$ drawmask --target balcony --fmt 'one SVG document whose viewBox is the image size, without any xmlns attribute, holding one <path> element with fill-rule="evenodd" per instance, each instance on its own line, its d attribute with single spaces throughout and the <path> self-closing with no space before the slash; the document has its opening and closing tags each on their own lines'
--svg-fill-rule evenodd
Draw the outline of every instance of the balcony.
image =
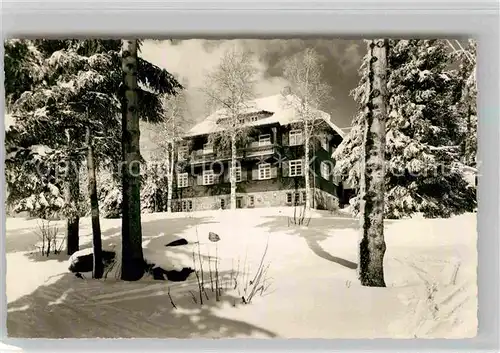
<svg viewBox="0 0 500 353">
<path fill-rule="evenodd" d="M 244 148 L 238 149 L 237 154 L 237 159 L 248 158 L 253 158 L 262 156 L 273 155 L 276 150 L 276 144 L 257 142 L 252 142 Z M 231 154 L 230 150 L 224 151 L 223 153 L 212 150 L 204 149 L 200 149 L 192 152 L 190 156 L 190 160 L 191 164 L 205 163 L 217 160 L 219 161 L 230 160 L 231 158 Z"/>
<path fill-rule="evenodd" d="M 256 141 L 258 142 L 253 142 L 248 145 L 243 151 L 246 158 L 259 157 L 259 156 L 272 155 L 275 153 L 276 145 L 269 142 L 265 143 L 260 142 Z"/>
</svg>

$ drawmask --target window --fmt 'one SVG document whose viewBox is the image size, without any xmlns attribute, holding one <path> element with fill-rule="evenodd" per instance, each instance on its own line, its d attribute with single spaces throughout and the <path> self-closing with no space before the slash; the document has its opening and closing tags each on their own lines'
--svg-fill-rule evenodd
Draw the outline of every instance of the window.
<svg viewBox="0 0 500 353">
<path fill-rule="evenodd" d="M 236 180 L 236 182 L 241 182 L 242 178 L 242 175 L 241 166 L 236 166 L 238 167 L 230 168 L 230 177 L 234 171 L 235 174 Z"/>
<path fill-rule="evenodd" d="M 299 192 L 295 192 L 294 195 L 294 201 L 295 205 L 301 204 L 300 203 L 300 194 Z"/>
<path fill-rule="evenodd" d="M 248 207 L 254 207 L 254 197 L 255 196 L 252 195 L 248 196 Z"/>
<path fill-rule="evenodd" d="M 254 122 L 258 120 L 258 117 L 256 116 L 252 116 L 251 119 L 252 122 Z"/>
<path fill-rule="evenodd" d="M 299 176 L 303 175 L 303 171 L 302 160 L 291 160 L 289 163 L 289 176 L 292 177 Z"/>
<path fill-rule="evenodd" d="M 225 208 L 225 201 L 226 200 L 222 199 L 220 201 L 220 208 L 223 209 Z"/>
<path fill-rule="evenodd" d="M 329 147 L 328 134 L 327 136 L 326 134 L 322 136 L 321 143 L 323 149 L 327 151 L 329 151 Z"/>
<path fill-rule="evenodd" d="M 181 160 L 185 159 L 188 154 L 189 150 L 188 146 L 182 145 L 178 147 L 178 159 Z"/>
<path fill-rule="evenodd" d="M 245 123 L 245 119 L 241 118 L 240 117 L 239 122 L 240 124 L 244 124 Z"/>
<path fill-rule="evenodd" d="M 259 135 L 259 146 L 268 145 L 272 144 L 271 143 L 271 138 L 270 134 L 261 134 L 263 135 Z"/>
<path fill-rule="evenodd" d="M 287 204 L 292 204 L 292 193 L 288 193 L 286 194 L 287 198 L 286 200 Z"/>
<path fill-rule="evenodd" d="M 178 210 L 182 212 L 187 212 L 192 211 L 193 205 L 191 200 L 182 200 L 182 201 L 178 203 Z"/>
<path fill-rule="evenodd" d="M 213 170 L 204 170 L 203 173 L 203 185 L 210 185 L 214 184 L 214 174 Z"/>
<path fill-rule="evenodd" d="M 302 203 L 305 203 L 306 201 L 307 196 L 305 191 L 303 191 L 302 194 Z"/>
<path fill-rule="evenodd" d="M 207 154 L 209 153 L 213 153 L 213 144 L 209 143 L 207 143 L 203 145 L 203 153 Z"/>
<path fill-rule="evenodd" d="M 177 176 L 177 185 L 179 188 L 183 188 L 188 187 L 188 173 L 179 173 Z"/>
<path fill-rule="evenodd" d="M 291 130 L 289 133 L 289 145 L 292 146 L 299 145 L 303 144 L 302 133 L 302 131 L 300 130 Z"/>
<path fill-rule="evenodd" d="M 260 163 L 258 167 L 258 174 L 259 180 L 270 179 L 271 177 L 271 167 L 269 163 Z"/>
<path fill-rule="evenodd" d="M 330 170 L 329 166 L 326 162 L 322 161 L 320 165 L 321 175 L 323 178 L 329 180 L 330 174 Z"/>
</svg>

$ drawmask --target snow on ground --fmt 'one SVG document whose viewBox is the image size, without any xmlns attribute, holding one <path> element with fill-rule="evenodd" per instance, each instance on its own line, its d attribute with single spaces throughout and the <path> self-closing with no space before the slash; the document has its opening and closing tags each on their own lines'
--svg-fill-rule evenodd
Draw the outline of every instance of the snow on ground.
<svg viewBox="0 0 500 353">
<path fill-rule="evenodd" d="M 418 218 L 396 221 L 386 221 L 386 236 L 387 250 L 384 264 L 387 288 L 369 288 L 360 286 L 356 277 L 358 221 L 341 214 L 313 210 L 308 225 L 297 226 L 289 223 L 294 208 L 244 210 L 142 215 L 145 254 L 174 269 L 193 266 L 200 271 L 200 257 L 203 268 L 203 280 L 207 289 L 201 307 L 196 276 L 192 274 L 186 282 L 167 283 L 146 278 L 138 282 L 126 283 L 111 279 L 100 281 L 78 279 L 67 271 L 67 256 L 43 257 L 33 252 L 37 237 L 33 232 L 37 221 L 17 218 L 7 219 L 7 270 L 8 332 L 11 337 L 123 337 L 232 338 L 236 337 L 287 338 L 362 338 L 383 337 L 406 338 L 461 338 L 475 336 L 477 327 L 476 244 L 476 214 L 467 214 L 449 219 L 430 220 Z M 253 279 L 268 245 L 263 265 L 270 266 L 264 282 L 267 289 L 262 295 L 257 294 L 250 304 L 241 304 L 241 295 L 248 297 L 244 284 Z M 118 249 L 120 245 L 120 220 L 102 219 L 103 249 Z M 218 264 L 223 294 L 218 302 L 211 288 L 210 274 L 215 277 L 215 256 L 220 259 Z M 84 218 L 81 223 L 81 248 L 91 247 L 91 221 Z M 190 245 L 168 248 L 163 245 L 180 237 L 186 238 Z M 208 238 L 209 231 L 220 235 L 220 241 L 214 244 Z M 235 290 L 234 277 L 238 280 Z"/>
</svg>

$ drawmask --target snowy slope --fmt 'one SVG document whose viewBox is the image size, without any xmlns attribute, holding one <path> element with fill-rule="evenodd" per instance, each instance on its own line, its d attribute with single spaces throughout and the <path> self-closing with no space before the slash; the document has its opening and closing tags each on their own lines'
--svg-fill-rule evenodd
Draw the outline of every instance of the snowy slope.
<svg viewBox="0 0 500 353">
<path fill-rule="evenodd" d="M 225 279 L 239 268 L 240 272 L 248 272 L 247 280 L 253 277 L 268 243 L 268 250 L 264 262 L 270 266 L 266 277 L 271 286 L 262 295 L 256 295 L 250 304 L 240 304 L 240 293 L 227 282 L 222 283 L 225 293 L 219 301 L 215 301 L 213 292 L 206 290 L 211 299 L 200 306 L 197 297 L 198 280 L 192 275 L 186 282 L 171 283 L 154 281 L 149 278 L 133 283 L 125 283 L 111 279 L 104 281 L 80 280 L 67 273 L 64 259 L 43 259 L 29 254 L 29 232 L 25 232 L 18 219 L 7 219 L 7 283 L 9 335 L 20 337 L 134 337 L 221 338 L 225 337 L 338 338 L 396 337 L 400 338 L 433 337 L 461 338 L 475 336 L 477 324 L 476 247 L 476 214 L 468 214 L 444 220 L 412 219 L 386 222 L 387 253 L 385 259 L 386 288 L 366 288 L 359 285 L 355 275 L 358 220 L 315 210 L 308 226 L 288 226 L 292 208 L 142 215 L 145 253 L 169 255 L 172 266 L 193 266 L 193 252 L 204 259 L 204 281 L 208 282 L 208 256 L 213 260 L 216 253 L 220 259 L 219 270 Z M 103 245 L 110 249 L 119 245 L 120 220 L 103 220 Z M 164 245 L 180 236 L 193 243 L 186 249 L 168 253 Z M 82 220 L 82 247 L 90 247 L 90 221 Z M 221 240 L 213 244 L 208 238 L 209 231 L 218 233 Z"/>
</svg>

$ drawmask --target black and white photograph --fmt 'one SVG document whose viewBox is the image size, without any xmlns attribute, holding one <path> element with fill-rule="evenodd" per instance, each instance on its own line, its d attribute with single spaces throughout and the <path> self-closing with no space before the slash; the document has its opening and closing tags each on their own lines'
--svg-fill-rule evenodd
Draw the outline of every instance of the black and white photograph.
<svg viewBox="0 0 500 353">
<path fill-rule="evenodd" d="M 273 338 L 363 339 L 474 338 L 478 330 L 477 241 L 477 188 L 481 170 L 477 152 L 477 42 L 469 38 L 318 38 L 12 39 L 4 40 L 5 142 L 5 227 L 7 326 L 8 338 L 178 338 L 182 339 Z"/>
</svg>

